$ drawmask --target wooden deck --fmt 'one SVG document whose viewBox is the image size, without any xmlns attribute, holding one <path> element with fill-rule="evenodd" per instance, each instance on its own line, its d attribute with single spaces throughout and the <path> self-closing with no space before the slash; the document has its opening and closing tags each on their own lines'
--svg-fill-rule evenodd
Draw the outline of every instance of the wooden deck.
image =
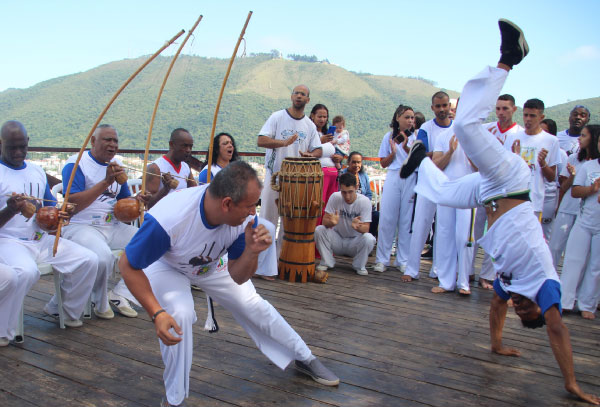
<svg viewBox="0 0 600 407">
<path fill-rule="evenodd" d="M 424 261 L 420 281 L 402 284 L 400 273 L 394 269 L 361 277 L 352 272 L 347 259 L 341 260 L 326 284 L 296 284 L 253 280 L 259 292 L 272 303 L 304 339 L 316 355 L 342 379 L 339 388 L 323 387 L 291 368 L 282 372 L 257 350 L 247 335 L 222 307 L 215 308 L 221 331 L 213 335 L 202 330 L 207 309 L 203 292 L 194 292 L 199 320 L 194 329 L 195 347 L 188 406 L 561 406 L 582 405 L 564 391 L 562 378 L 549 346 L 545 329 L 524 329 L 510 309 L 504 332 L 505 344 L 521 349 L 523 355 L 519 359 L 490 354 L 487 316 L 491 292 L 473 287 L 471 296 L 466 298 L 453 294 L 431 294 L 430 289 L 436 282 L 424 272 L 431 264 Z M 60 330 L 56 322 L 43 314 L 42 307 L 53 291 L 52 278 L 45 276 L 30 292 L 25 303 L 25 343 L 0 349 L 0 406 L 157 406 L 164 391 L 162 380 L 162 362 L 153 326 L 144 313 L 134 320 L 118 316 L 113 321 L 85 320 L 82 328 Z M 600 322 L 585 321 L 576 315 L 565 315 L 565 321 L 570 329 L 577 377 L 584 390 L 600 395 Z"/>
</svg>

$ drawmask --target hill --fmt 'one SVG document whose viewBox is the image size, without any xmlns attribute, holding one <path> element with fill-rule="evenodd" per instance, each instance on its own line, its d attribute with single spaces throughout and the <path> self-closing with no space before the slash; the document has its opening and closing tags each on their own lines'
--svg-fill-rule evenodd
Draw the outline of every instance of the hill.
<svg viewBox="0 0 600 407">
<path fill-rule="evenodd" d="M 264 122 L 272 112 L 289 106 L 290 91 L 296 84 L 305 83 L 311 88 L 311 101 L 307 108 L 307 114 L 315 103 L 323 103 L 329 107 L 331 117 L 337 114 L 344 114 L 351 136 L 352 148 L 372 156 L 377 154 L 382 136 L 386 132 L 396 106 L 400 103 L 409 104 L 431 118 L 430 97 L 438 88 L 429 81 L 421 79 L 373 75 L 351 72 L 332 64 L 303 62 L 274 58 L 268 53 L 236 60 L 224 95 L 218 120 L 217 131 L 226 131 L 234 135 L 241 151 L 257 151 L 256 136 Z M 10 89 L 0 93 L 0 120 L 18 119 L 27 126 L 33 146 L 79 147 L 102 108 L 120 85 L 146 59 L 142 57 L 108 63 L 84 72 L 48 80 L 26 89 Z M 187 128 L 195 136 L 195 149 L 206 149 L 218 94 L 228 61 L 223 59 L 188 56 L 181 56 L 175 65 L 164 92 L 153 130 L 152 148 L 165 148 L 171 130 L 177 127 Z M 120 133 L 121 147 L 126 148 L 143 148 L 155 98 L 171 58 L 160 57 L 143 71 L 116 101 L 103 121 L 116 126 Z M 600 117 L 600 97 L 556 106 L 547 109 L 547 116 L 556 120 L 561 128 L 566 127 L 569 110 L 576 104 L 582 103 L 589 107 L 594 118 Z M 458 92 L 448 91 L 454 98 Z"/>
</svg>

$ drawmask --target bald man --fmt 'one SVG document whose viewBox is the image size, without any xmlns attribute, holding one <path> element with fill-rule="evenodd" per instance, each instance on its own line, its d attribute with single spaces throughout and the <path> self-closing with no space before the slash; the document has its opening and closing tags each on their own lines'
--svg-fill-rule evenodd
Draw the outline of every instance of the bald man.
<svg viewBox="0 0 600 407">
<path fill-rule="evenodd" d="M 149 201 L 149 209 L 161 199 L 173 191 L 197 185 L 191 173 L 189 165 L 185 162 L 189 157 L 191 153 L 193 145 L 193 139 L 190 133 L 186 129 L 178 128 L 172 131 L 169 142 L 169 150 L 166 154 L 149 164 L 147 172 L 153 174 L 160 174 L 161 177 L 147 175 L 146 184 L 146 191 L 152 195 Z M 171 183 L 172 180 L 176 180 L 177 186 Z"/>
</svg>

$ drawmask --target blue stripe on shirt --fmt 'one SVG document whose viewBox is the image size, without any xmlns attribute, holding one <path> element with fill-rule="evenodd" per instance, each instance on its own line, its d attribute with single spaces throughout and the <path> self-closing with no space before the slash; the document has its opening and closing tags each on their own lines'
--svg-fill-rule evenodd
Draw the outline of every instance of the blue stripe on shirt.
<svg viewBox="0 0 600 407">
<path fill-rule="evenodd" d="M 44 197 L 45 201 L 43 202 L 43 206 L 52 206 L 52 207 L 56 206 L 57 202 L 56 198 L 52 195 L 49 185 L 46 182 L 46 188 L 44 193 Z"/>
<path fill-rule="evenodd" d="M 429 152 L 428 137 L 428 135 L 426 131 L 422 129 L 419 129 L 417 136 L 417 140 L 421 140 L 423 143 L 425 147 L 427 152 Z"/>
<path fill-rule="evenodd" d="M 78 165 L 75 175 L 71 188 L 70 193 L 74 194 L 75 193 L 85 191 L 85 177 L 80 167 Z M 63 185 L 63 191 L 66 191 L 74 166 L 74 163 L 69 163 L 64 166 L 62 171 Z"/>
<path fill-rule="evenodd" d="M 134 269 L 142 269 L 147 267 L 153 263 L 161 257 L 170 249 L 171 245 L 170 237 L 167 233 L 151 214 L 146 213 L 144 217 L 144 222 L 141 227 L 133 237 L 125 249 L 125 253 L 130 264 Z"/>
<path fill-rule="evenodd" d="M 242 232 L 238 237 L 232 244 L 228 249 L 228 258 L 232 260 L 238 259 L 242 254 L 245 248 L 245 232 Z M 258 218 L 256 215 L 252 228 L 256 228 L 258 225 Z"/>
</svg>

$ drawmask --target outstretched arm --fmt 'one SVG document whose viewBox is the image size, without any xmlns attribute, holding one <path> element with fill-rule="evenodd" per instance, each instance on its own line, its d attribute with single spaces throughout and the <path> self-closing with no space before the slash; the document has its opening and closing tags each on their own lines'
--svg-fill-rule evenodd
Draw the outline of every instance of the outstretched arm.
<svg viewBox="0 0 600 407">
<path fill-rule="evenodd" d="M 584 393 L 576 382 L 573 364 L 572 350 L 569 332 L 563 322 L 559 311 L 556 306 L 552 306 L 545 312 L 544 316 L 547 326 L 547 332 L 549 337 L 549 341 L 556 360 L 564 377 L 565 389 L 583 400 L 596 405 L 600 404 L 600 399 L 596 396 Z"/>
<path fill-rule="evenodd" d="M 500 355 L 513 356 L 520 356 L 520 352 L 516 349 L 502 346 L 502 333 L 506 317 L 508 306 L 507 301 L 499 297 L 497 293 L 495 293 L 491 303 L 489 318 L 491 343 L 491 351 Z"/>
</svg>

